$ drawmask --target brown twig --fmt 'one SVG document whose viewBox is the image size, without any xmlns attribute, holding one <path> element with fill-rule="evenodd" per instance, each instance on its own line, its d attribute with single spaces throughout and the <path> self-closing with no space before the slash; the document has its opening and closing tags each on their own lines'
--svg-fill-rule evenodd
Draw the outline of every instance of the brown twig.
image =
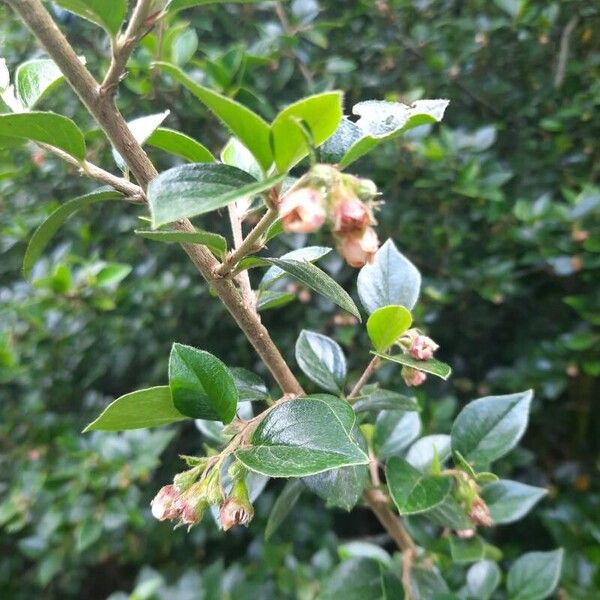
<svg viewBox="0 0 600 600">
<path fill-rule="evenodd" d="M 561 36 L 559 52 L 554 80 L 554 88 L 559 90 L 562 86 L 565 78 L 570 45 L 570 39 L 574 30 L 578 23 L 578 16 L 574 14 L 568 22 L 563 31 Z"/>
<path fill-rule="evenodd" d="M 348 396 L 347 399 L 352 405 L 356 400 L 360 393 L 378 367 L 380 363 L 379 357 L 375 356 L 369 363 L 361 376 Z"/>
<path fill-rule="evenodd" d="M 235 202 L 228 206 L 228 210 L 235 250 L 236 252 L 243 245 L 244 241 L 242 227 L 242 220 L 237 203 Z M 244 270 L 237 275 L 236 279 L 239 285 L 241 294 L 247 306 L 256 311 L 256 297 L 252 289 L 248 271 Z M 223 267 L 223 263 L 218 270 L 219 274 Z"/>
</svg>

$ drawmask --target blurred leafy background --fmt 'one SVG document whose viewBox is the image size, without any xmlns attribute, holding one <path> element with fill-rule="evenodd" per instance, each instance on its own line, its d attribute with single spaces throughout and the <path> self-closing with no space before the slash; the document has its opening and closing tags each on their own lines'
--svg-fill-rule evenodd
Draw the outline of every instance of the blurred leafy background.
<svg viewBox="0 0 600 600">
<path fill-rule="evenodd" d="M 522 447 L 503 460 L 502 469 L 525 482 L 548 487 L 550 494 L 519 526 L 498 528 L 492 536 L 510 558 L 524 551 L 564 546 L 567 551 L 560 598 L 597 599 L 600 588 L 600 413 L 595 406 L 600 386 L 600 4 L 583 0 L 354 0 L 296 0 L 284 3 L 206 6 L 182 12 L 141 42 L 118 102 L 127 119 L 170 109 L 166 125 L 190 134 L 216 150 L 227 138 L 198 102 L 149 65 L 157 59 L 175 62 L 200 79 L 270 117 L 285 104 L 305 94 L 334 88 L 346 90 L 346 106 L 371 98 L 410 101 L 426 96 L 452 99 L 442 127 L 417 130 L 360 161 L 353 170 L 378 182 L 386 202 L 379 214 L 381 238 L 392 237 L 423 272 L 425 283 L 419 319 L 442 346 L 440 354 L 456 372 L 447 384 L 428 383 L 420 392 L 426 432 L 445 432 L 462 402 L 482 395 L 534 388 L 536 395 L 531 424 Z M 19 269 L 31 232 L 59 203 L 91 189 L 90 183 L 50 156 L 32 148 L 0 150 L 0 591 L 1 598 L 103 598 L 120 599 L 315 598 L 321 581 L 338 562 L 338 544 L 358 538 L 388 544 L 369 512 L 326 511 L 319 499 L 305 493 L 283 529 L 266 544 L 262 531 L 281 484 L 271 482 L 257 504 L 257 518 L 248 529 L 223 536 L 209 519 L 189 534 L 152 520 L 149 499 L 180 465 L 177 453 L 194 453 L 205 440 L 192 424 L 124 434 L 80 434 L 81 429 L 114 397 L 136 388 L 165 383 L 168 351 L 173 340 L 205 348 L 228 362 L 265 374 L 252 351 L 178 249 L 132 237 L 140 211 L 111 203 L 86 209 L 63 229 L 27 284 Z M 367 360 L 363 335 L 337 315 L 332 305 L 303 293 L 299 302 L 263 314 L 265 322 L 290 358 L 296 336 L 303 326 L 335 336 L 347 350 L 356 374 Z M 106 67 L 109 48 L 94 26 L 55 8 L 59 24 L 96 74 Z M 25 59 L 44 55 L 12 13 L 0 6 L 0 52 L 12 69 Z M 73 117 L 86 128 L 99 164 L 111 165 L 110 149 L 65 85 L 45 99 L 44 107 Z M 334 257 L 324 265 L 350 287 L 355 274 Z M 292 237 L 272 249 L 280 253 L 303 241 Z M 400 386 L 397 372 L 382 370 L 381 379 Z M 223 217 L 215 216 L 209 227 L 224 232 Z M 152 154 L 162 169 L 173 159 Z"/>
</svg>

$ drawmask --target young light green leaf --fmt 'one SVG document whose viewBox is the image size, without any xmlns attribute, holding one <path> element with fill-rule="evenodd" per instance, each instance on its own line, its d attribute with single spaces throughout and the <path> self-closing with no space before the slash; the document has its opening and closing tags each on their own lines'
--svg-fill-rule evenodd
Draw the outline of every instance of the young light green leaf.
<svg viewBox="0 0 600 600">
<path fill-rule="evenodd" d="M 134 232 L 141 237 L 152 240 L 163 242 L 202 244 L 206 246 L 214 253 L 218 256 L 223 256 L 227 250 L 227 241 L 223 236 L 213 233 L 200 230 L 193 232 L 169 231 L 137 230 Z"/>
<path fill-rule="evenodd" d="M 127 0 L 112 0 L 109 2 L 106 0 L 55 0 L 56 3 L 65 9 L 78 15 L 86 19 L 103 28 L 114 37 L 119 31 L 126 14 L 127 8 Z"/>
<path fill-rule="evenodd" d="M 550 552 L 532 552 L 525 554 L 515 561 L 508 573 L 507 581 L 508 600 L 542 600 L 550 596 L 558 584 L 561 573 L 564 553 L 561 548 Z"/>
<path fill-rule="evenodd" d="M 242 169 L 257 179 L 262 178 L 262 168 L 250 151 L 236 138 L 232 136 L 222 150 L 220 156 L 222 163 L 230 165 Z"/>
<path fill-rule="evenodd" d="M 315 383 L 327 391 L 338 393 L 342 391 L 347 371 L 346 360 L 342 348 L 331 338 L 315 332 L 303 330 L 298 337 L 295 348 L 295 354 L 298 364 L 304 373 Z"/>
<path fill-rule="evenodd" d="M 85 143 L 84 136 L 73 121 L 61 115 L 50 112 L 29 112 L 25 113 L 0 115 L 0 145 L 4 138 L 13 139 L 28 140 L 47 144 L 64 151 L 71 156 L 81 161 L 85 159 Z"/>
<path fill-rule="evenodd" d="M 193 94 L 205 104 L 209 110 L 215 114 L 256 158 L 265 171 L 269 168 L 273 161 L 270 144 L 270 127 L 262 118 L 249 109 L 235 101 L 195 82 L 179 68 L 167 63 L 160 62 L 156 63 L 161 69 L 183 85 Z"/>
<path fill-rule="evenodd" d="M 49 59 L 34 59 L 20 64 L 16 69 L 14 81 L 16 96 L 23 108 L 29 110 L 46 94 L 50 92 L 63 78 L 62 73 L 55 63 L 55 62 Z"/>
<path fill-rule="evenodd" d="M 282 176 L 274 177 L 261 181 L 257 181 L 247 173 L 234 167 L 218 163 L 199 163 L 175 167 L 163 172 L 150 183 L 148 190 L 148 197 L 153 229 L 185 217 L 189 218 L 219 209 L 241 198 L 255 195 L 276 185 L 282 180 Z"/>
<path fill-rule="evenodd" d="M 237 458 L 250 469 L 271 477 L 299 477 L 316 474 L 338 467 L 364 464 L 368 464 L 368 457 L 352 440 L 346 428 L 348 419 L 355 419 L 350 405 L 332 404 L 318 397 L 306 397 L 284 402 L 269 412 L 257 427 L 250 440 L 250 446 L 236 452 Z"/>
<path fill-rule="evenodd" d="M 281 307 L 293 301 L 296 297 L 294 293 L 288 292 L 282 292 L 270 290 L 261 290 L 259 292 L 256 307 L 258 311 L 263 311 Z"/>
<path fill-rule="evenodd" d="M 342 117 L 342 105 L 343 93 L 336 91 L 315 95 L 302 99 L 287 107 L 278 114 L 272 123 L 271 130 L 273 154 L 279 172 L 286 172 L 308 154 L 310 149 L 305 135 L 299 123 L 310 132 L 314 146 L 318 147 L 335 132 Z"/>
<path fill-rule="evenodd" d="M 392 305 L 376 309 L 369 317 L 367 323 L 367 332 L 376 350 L 382 352 L 386 350 L 399 339 L 401 335 L 409 329 L 412 323 L 412 317 L 410 311 L 403 306 L 397 305 Z"/>
<path fill-rule="evenodd" d="M 451 455 L 451 440 L 449 435 L 443 434 L 433 434 L 421 438 L 414 443 L 409 449 L 405 458 L 410 465 L 422 472 L 429 472 L 435 460 L 436 454 L 440 463 L 445 462 Z"/>
<path fill-rule="evenodd" d="M 454 422 L 451 433 L 453 451 L 459 451 L 464 458 L 475 465 L 484 466 L 503 456 L 513 448 L 518 443 L 525 431 L 527 425 L 530 406 L 533 395 L 532 389 L 524 392 L 509 395 L 485 397 L 471 402 L 460 412 Z"/>
<path fill-rule="evenodd" d="M 388 239 L 378 250 L 372 263 L 364 266 L 360 271 L 358 277 L 358 293 L 362 304 L 369 313 L 373 313 L 376 309 L 391 305 L 400 305 L 410 310 L 414 307 L 419 297 L 421 282 L 421 276 L 417 268 L 402 254 L 398 251 L 392 240 Z"/>
<path fill-rule="evenodd" d="M 356 413 L 367 411 L 380 411 L 385 410 L 408 411 L 420 411 L 420 407 L 415 397 L 410 397 L 391 391 L 380 388 L 376 385 L 365 386 L 358 400 L 352 405 Z"/>
<path fill-rule="evenodd" d="M 393 500 L 401 514 L 406 515 L 422 513 L 442 503 L 451 490 L 452 484 L 451 480 L 447 477 L 435 475 L 427 475 L 416 469 L 403 459 L 397 456 L 393 456 L 388 461 L 386 467 L 386 480 Z"/>
<path fill-rule="evenodd" d="M 497 564 L 490 560 L 481 560 L 470 567 L 467 573 L 467 595 L 478 600 L 489 600 L 500 583 L 501 577 L 501 572 Z"/>
<path fill-rule="evenodd" d="M 211 4 L 223 4 L 227 3 L 236 4 L 249 4 L 261 2 L 265 0 L 171 0 L 167 6 L 169 13 L 173 13 L 196 6 L 201 6 Z"/>
<path fill-rule="evenodd" d="M 449 365 L 436 359 L 423 360 L 419 360 L 407 354 L 401 353 L 392 355 L 384 354 L 377 352 L 372 353 L 381 358 L 395 363 L 414 368 L 427 373 L 432 374 L 446 381 L 450 377 L 452 370 Z"/>
<path fill-rule="evenodd" d="M 175 343 L 172 348 L 169 360 L 169 382 L 175 407 L 182 413 L 187 416 L 198 419 L 221 421 L 226 424 L 232 421 L 235 415 L 238 399 L 238 392 L 232 374 L 220 360 L 211 354 L 186 345 Z"/>
<path fill-rule="evenodd" d="M 151 146 L 155 147 L 182 158 L 192 163 L 213 162 L 216 160 L 211 152 L 203 145 L 191 137 L 183 133 L 167 128 L 159 127 L 147 138 L 146 143 Z"/>
<path fill-rule="evenodd" d="M 382 459 L 401 454 L 419 435 L 421 430 L 421 420 L 419 414 L 415 412 L 406 412 L 399 410 L 385 410 L 380 413 L 376 419 L 374 437 L 373 441 L 378 456 Z"/>
<path fill-rule="evenodd" d="M 332 248 L 316 246 L 307 246 L 307 247 L 296 249 L 285 254 L 280 257 L 281 260 L 292 260 L 313 262 L 318 260 L 330 252 Z M 270 287 L 278 280 L 285 276 L 285 271 L 278 267 L 272 266 L 264 274 L 259 285 L 259 289 L 265 289 Z"/>
<path fill-rule="evenodd" d="M 185 415 L 181 414 L 174 406 L 169 386 L 158 386 L 128 393 L 116 399 L 92 422 L 82 432 L 97 430 L 102 431 L 119 431 L 159 426 L 185 419 Z"/>
<path fill-rule="evenodd" d="M 336 304 L 353 315 L 360 321 L 360 314 L 352 299 L 344 289 L 328 275 L 314 265 L 308 262 L 285 259 L 264 258 L 265 261 L 280 268 L 306 285 L 318 293 L 329 299 Z"/>
<path fill-rule="evenodd" d="M 23 262 L 23 274 L 27 280 L 35 263 L 41 255 L 49 242 L 60 227 L 70 216 L 83 207 L 102 201 L 122 199 L 123 195 L 119 192 L 105 188 L 101 188 L 91 193 L 68 201 L 60 206 L 54 211 L 50 215 L 35 231 L 28 245 Z"/>
<path fill-rule="evenodd" d="M 482 489 L 482 497 L 490 509 L 490 513 L 495 524 L 506 524 L 514 522 L 525 516 L 547 493 L 547 489 L 527 485 L 516 481 L 504 480 L 500 480 L 487 484 Z"/>
<path fill-rule="evenodd" d="M 282 524 L 299 499 L 304 487 L 300 479 L 290 479 L 285 485 L 283 489 L 277 498 L 270 511 L 264 534 L 266 541 L 270 540 L 272 536 Z"/>
</svg>

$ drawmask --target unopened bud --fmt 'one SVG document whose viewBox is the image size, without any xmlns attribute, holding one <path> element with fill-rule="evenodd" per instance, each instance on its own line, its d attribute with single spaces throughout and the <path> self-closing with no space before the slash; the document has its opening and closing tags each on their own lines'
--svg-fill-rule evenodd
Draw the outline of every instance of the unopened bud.
<svg viewBox="0 0 600 600">
<path fill-rule="evenodd" d="M 296 233 L 311 233 L 319 229 L 325 221 L 326 215 L 323 196 L 318 190 L 308 187 L 304 187 L 295 190 L 284 196 L 279 207 L 279 214 L 281 218 L 284 231 Z"/>
<path fill-rule="evenodd" d="M 179 493 L 183 493 L 191 487 L 202 473 L 204 469 L 204 464 L 200 464 L 190 469 L 175 475 L 173 481 L 175 487 Z"/>
<path fill-rule="evenodd" d="M 355 189 L 358 196 L 361 200 L 366 201 L 371 200 L 377 196 L 378 192 L 377 187 L 373 181 L 366 179 L 360 179 Z"/>
<path fill-rule="evenodd" d="M 365 203 L 361 201 L 358 197 L 350 195 L 351 196 L 341 198 L 335 203 L 333 219 L 334 224 L 333 227 L 334 232 L 339 233 L 362 232 L 370 225 L 372 220 L 369 209 Z"/>
<path fill-rule="evenodd" d="M 433 358 L 433 354 L 440 346 L 433 340 L 427 336 L 418 334 L 413 337 L 411 346 L 409 352 L 411 356 L 419 360 L 429 360 Z"/>
<path fill-rule="evenodd" d="M 193 484 L 187 491 L 179 496 L 174 503 L 174 507 L 178 510 L 178 515 L 182 523 L 187 524 L 191 526 L 197 524 L 202 518 L 205 511 L 208 506 L 207 495 L 207 481 L 203 480 Z"/>
<path fill-rule="evenodd" d="M 403 379 L 407 386 L 415 387 L 421 385 L 427 379 L 427 375 L 423 372 L 411 367 L 403 367 L 401 371 L 401 375 Z"/>
<path fill-rule="evenodd" d="M 179 495 L 175 486 L 171 484 L 162 487 L 152 501 L 150 505 L 152 514 L 155 518 L 161 521 L 175 519 L 179 517 L 179 511 L 175 508 L 174 504 Z"/>
<path fill-rule="evenodd" d="M 490 527 L 494 524 L 488 506 L 482 498 L 478 497 L 474 501 L 468 516 L 473 523 L 485 527 Z"/>
<path fill-rule="evenodd" d="M 245 480 L 239 479 L 234 482 L 231 494 L 220 506 L 220 519 L 223 529 L 227 531 L 236 525 L 242 525 L 247 526 L 254 515 L 254 510 L 248 496 L 248 492 Z"/>
<path fill-rule="evenodd" d="M 476 533 L 476 529 L 470 528 L 472 529 L 465 529 L 457 530 L 456 533 L 457 537 L 461 539 L 470 539 L 474 537 Z"/>
<path fill-rule="evenodd" d="M 356 234 L 352 233 L 345 235 L 339 237 L 337 247 L 339 252 L 350 266 L 359 268 L 372 261 L 379 246 L 379 241 L 375 230 L 369 227 L 363 231 Z"/>
</svg>

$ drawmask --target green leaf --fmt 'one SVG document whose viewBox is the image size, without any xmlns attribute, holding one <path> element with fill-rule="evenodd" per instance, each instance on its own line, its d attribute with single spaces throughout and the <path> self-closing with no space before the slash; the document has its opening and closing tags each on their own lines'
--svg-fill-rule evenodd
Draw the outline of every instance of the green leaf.
<svg viewBox="0 0 600 600">
<path fill-rule="evenodd" d="M 364 387 L 359 398 L 353 405 L 354 410 L 356 413 L 368 411 L 379 411 L 383 410 L 402 411 L 420 411 L 420 407 L 415 397 L 410 397 L 391 391 L 379 388 L 377 384 Z"/>
<path fill-rule="evenodd" d="M 188 90 L 205 104 L 207 108 L 217 116 L 255 157 L 265 171 L 270 167 L 273 161 L 270 144 L 270 126 L 262 118 L 252 111 L 234 100 L 218 93 L 195 82 L 179 68 L 167 63 L 159 62 L 158 66 L 177 81 L 184 85 Z"/>
<path fill-rule="evenodd" d="M 436 567 L 421 566 L 414 566 L 410 571 L 411 596 L 412 600 L 434 600 L 445 597 L 443 595 L 449 592 L 448 586 Z"/>
<path fill-rule="evenodd" d="M 397 456 L 393 456 L 386 463 L 386 479 L 391 496 L 401 515 L 408 515 L 422 513 L 442 503 L 451 490 L 452 484 L 450 478 L 442 476 L 425 474 L 413 467 L 403 459 Z"/>
<path fill-rule="evenodd" d="M 470 567 L 467 573 L 467 595 L 478 600 L 489 600 L 500 583 L 501 577 L 501 572 L 497 564 L 490 560 L 481 560 Z"/>
<path fill-rule="evenodd" d="M 381 358 L 395 363 L 414 368 L 427 373 L 432 374 L 446 381 L 450 377 L 452 370 L 449 365 L 436 359 L 424 360 L 420 360 L 404 353 L 392 355 L 384 354 L 377 352 L 372 353 Z"/>
<path fill-rule="evenodd" d="M 0 115 L 0 145 L 4 137 L 22 140 L 28 140 L 47 144 L 63 151 L 82 162 L 85 158 L 85 143 L 84 136 L 73 121 L 61 115 L 50 112 L 29 112 L 25 113 Z"/>
<path fill-rule="evenodd" d="M 63 75 L 53 60 L 47 59 L 34 59 L 23 63 L 18 66 L 15 73 L 15 79 L 14 83 L 17 98 L 23 107 L 29 110 L 46 94 L 50 92 L 63 79 Z"/>
<path fill-rule="evenodd" d="M 444 527 L 457 530 L 464 529 L 469 529 L 473 527 L 473 524 L 466 514 L 464 510 L 458 502 L 453 496 L 449 495 L 443 502 L 429 511 L 424 515 L 427 519 Z"/>
<path fill-rule="evenodd" d="M 377 308 L 370 316 L 367 322 L 367 332 L 376 350 L 382 352 L 387 349 L 400 338 L 400 336 L 408 330 L 412 323 L 412 317 L 410 312 L 404 306 L 396 305 Z"/>
<path fill-rule="evenodd" d="M 324 159 L 328 162 L 339 163 L 343 169 L 375 148 L 382 143 L 393 139 L 412 128 L 441 121 L 449 101 L 444 99 L 418 100 L 409 106 L 401 103 L 375 100 L 366 101 L 354 105 L 352 112 L 361 118 L 354 122 L 344 119 L 336 132 L 330 139 L 324 148 Z"/>
<path fill-rule="evenodd" d="M 524 433 L 527 426 L 529 410 L 533 394 L 532 389 L 521 393 L 499 396 L 486 397 L 473 401 L 463 408 L 455 420 L 451 432 L 453 450 L 460 452 L 465 459 L 479 466 L 485 466 L 503 456 L 516 446 Z"/>
<path fill-rule="evenodd" d="M 374 445 L 380 458 L 384 459 L 391 456 L 400 454 L 419 436 L 421 429 L 421 420 L 417 412 L 406 412 L 399 410 L 384 410 L 379 414 L 375 423 L 374 441 Z"/>
<path fill-rule="evenodd" d="M 347 560 L 353 558 L 366 558 L 378 562 L 383 566 L 389 569 L 395 569 L 395 564 L 388 552 L 375 544 L 362 541 L 353 541 L 338 546 L 338 554 L 342 560 Z"/>
<path fill-rule="evenodd" d="M 86 206 L 103 201 L 120 199 L 124 196 L 120 192 L 114 191 L 107 188 L 101 188 L 91 193 L 68 201 L 60 206 L 54 211 L 50 215 L 35 231 L 28 245 L 23 262 L 23 274 L 27 280 L 35 263 L 41 255 L 49 242 L 60 227 L 68 218 L 78 210 Z"/>
<path fill-rule="evenodd" d="M 262 168 L 250 151 L 236 138 L 232 136 L 222 150 L 220 156 L 222 163 L 230 165 L 242 169 L 257 179 L 262 178 Z"/>
<path fill-rule="evenodd" d="M 273 177 L 259 182 L 245 172 L 232 166 L 216 163 L 198 163 L 175 167 L 165 171 L 151 181 L 148 190 L 148 196 L 153 228 L 187 217 L 189 218 L 219 209 L 239 199 L 249 196 L 253 196 L 278 184 L 283 177 Z"/>
<path fill-rule="evenodd" d="M 211 152 L 203 145 L 191 137 L 183 133 L 171 129 L 158 127 L 146 140 L 147 144 L 165 151 L 169 153 L 180 157 L 189 162 L 199 163 L 204 162 L 214 162 L 215 159 Z"/>
<path fill-rule="evenodd" d="M 196 419 L 215 420 L 221 421 L 226 424 L 232 421 L 235 415 L 238 399 L 238 392 L 232 374 L 220 360 L 211 354 L 186 345 L 175 343 L 172 348 L 169 360 L 169 383 L 173 396 L 173 401 L 176 408 L 185 415 Z"/>
<path fill-rule="evenodd" d="M 304 487 L 300 479 L 292 479 L 287 481 L 283 489 L 277 498 L 270 511 L 264 534 L 266 541 L 270 540 L 272 536 L 282 524 L 299 499 Z"/>
<path fill-rule="evenodd" d="M 406 461 L 413 467 L 422 472 L 429 472 L 435 460 L 436 454 L 441 464 L 451 456 L 451 439 L 449 435 L 443 434 L 433 434 L 421 438 L 414 443 L 409 449 L 406 455 Z"/>
<path fill-rule="evenodd" d="M 421 276 L 417 268 L 402 254 L 398 251 L 392 240 L 388 239 L 378 250 L 372 263 L 366 265 L 360 270 L 357 283 L 359 296 L 362 304 L 369 313 L 373 313 L 376 309 L 391 305 L 400 305 L 410 310 L 414 307 L 419 297 L 421 282 Z"/>
<path fill-rule="evenodd" d="M 82 431 L 86 432 L 95 430 L 106 431 L 119 431 L 160 426 L 187 418 L 174 407 L 170 386 L 159 386 L 131 392 L 120 397 L 110 403 L 100 415 Z"/>
<path fill-rule="evenodd" d="M 399 600 L 403 598 L 401 582 L 391 573 L 379 561 L 364 557 L 357 557 L 346 560 L 336 567 L 326 582 L 320 596 L 321 600 Z"/>
<path fill-rule="evenodd" d="M 249 4 L 262 2 L 265 0 L 171 0 L 167 6 L 169 13 L 174 13 L 178 11 L 197 6 L 201 6 L 211 4 Z"/>
<path fill-rule="evenodd" d="M 264 260 L 270 264 L 277 266 L 309 287 L 318 293 L 329 299 L 336 304 L 353 315 L 360 321 L 361 319 L 358 309 L 347 292 L 328 275 L 314 265 L 308 262 L 285 259 L 264 258 Z"/>
<path fill-rule="evenodd" d="M 126 15 L 127 7 L 127 0 L 55 0 L 56 3 L 65 9 L 78 15 L 98 25 L 103 28 L 114 37 L 119 31 L 122 23 Z"/>
<path fill-rule="evenodd" d="M 452 536 L 449 538 L 451 557 L 455 564 L 466 564 L 476 562 L 485 558 L 486 554 L 486 543 L 484 539 L 479 536 L 475 536 L 469 539 L 462 539 Z"/>
<path fill-rule="evenodd" d="M 238 402 L 251 401 L 263 401 L 269 398 L 269 392 L 266 386 L 260 377 L 249 371 L 243 368 L 238 367 L 234 367 L 229 369 L 233 377 L 239 396 Z"/>
<path fill-rule="evenodd" d="M 495 524 L 506 524 L 514 522 L 525 516 L 547 493 L 547 489 L 527 485 L 516 481 L 504 480 L 500 480 L 486 485 L 482 488 L 482 496 L 489 508 L 492 517 Z"/>
<path fill-rule="evenodd" d="M 346 428 L 349 419 L 354 420 L 354 413 L 349 405 L 335 405 L 317 397 L 307 397 L 283 402 L 270 411 L 257 427 L 252 436 L 249 448 L 236 451 L 237 458 L 250 469 L 271 477 L 300 477 L 323 472 L 336 467 L 364 464 L 368 464 L 368 457 L 352 440 Z"/>
<path fill-rule="evenodd" d="M 113 288 L 125 278 L 129 275 L 132 270 L 131 265 L 120 263 L 109 263 L 104 266 L 96 273 L 95 280 L 96 285 L 104 287 Z"/>
<path fill-rule="evenodd" d="M 340 508 L 347 511 L 352 510 L 360 499 L 369 478 L 367 465 L 358 465 L 337 468 L 321 473 L 303 478 L 304 484 L 314 493 L 324 500 L 327 508 Z M 367 443 L 355 423 L 349 430 L 352 439 L 365 453 L 367 450 Z"/>
<path fill-rule="evenodd" d="M 328 337 L 312 331 L 303 330 L 298 337 L 295 347 L 295 357 L 302 371 L 315 383 L 327 391 L 338 393 L 342 391 L 347 371 L 346 360 L 342 349 L 335 341 Z"/>
<path fill-rule="evenodd" d="M 331 248 L 316 246 L 308 246 L 306 247 L 297 249 L 289 252 L 281 256 L 279 260 L 293 260 L 310 262 L 314 262 L 331 252 Z M 279 267 L 273 266 L 264 273 L 258 288 L 265 289 L 270 287 L 276 282 L 285 276 L 285 271 Z"/>
<path fill-rule="evenodd" d="M 227 250 L 227 241 L 223 236 L 213 233 L 200 230 L 193 232 L 169 231 L 135 230 L 135 233 L 141 237 L 151 240 L 170 243 L 195 243 L 205 245 L 218 256 L 223 256 Z"/>
<path fill-rule="evenodd" d="M 515 561 L 508 573 L 507 582 L 508 600 L 542 600 L 550 596 L 557 586 L 560 578 L 564 553 L 562 549 L 548 552 L 532 552 L 525 554 Z"/>
<path fill-rule="evenodd" d="M 269 290 L 263 290 L 259 292 L 256 307 L 258 311 L 262 311 L 280 307 L 292 302 L 296 297 L 294 293 L 288 292 L 281 292 Z"/>
<path fill-rule="evenodd" d="M 286 172 L 308 154 L 310 150 L 306 137 L 299 123 L 310 132 L 314 146 L 318 147 L 335 132 L 342 117 L 342 107 L 343 93 L 338 91 L 334 91 L 311 96 L 300 100 L 287 107 L 278 114 L 272 123 L 271 130 L 273 155 L 279 172 Z"/>
</svg>

